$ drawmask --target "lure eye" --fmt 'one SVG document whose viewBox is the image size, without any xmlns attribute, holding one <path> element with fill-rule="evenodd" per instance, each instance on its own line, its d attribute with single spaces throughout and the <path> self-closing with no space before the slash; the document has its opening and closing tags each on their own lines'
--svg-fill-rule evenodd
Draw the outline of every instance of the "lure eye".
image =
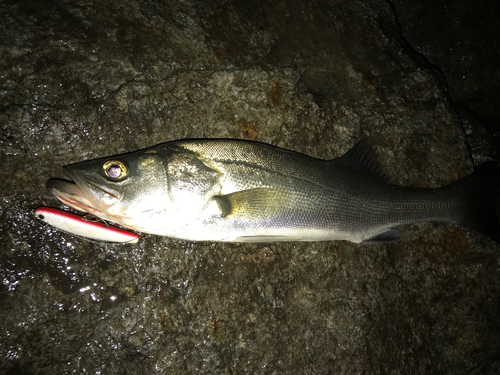
<svg viewBox="0 0 500 375">
<path fill-rule="evenodd" d="M 113 161 L 108 161 L 104 163 L 103 168 L 105 175 L 111 179 L 116 180 L 121 179 L 127 176 L 128 174 L 128 170 L 126 166 L 121 162 L 120 161 L 112 160 Z"/>
</svg>

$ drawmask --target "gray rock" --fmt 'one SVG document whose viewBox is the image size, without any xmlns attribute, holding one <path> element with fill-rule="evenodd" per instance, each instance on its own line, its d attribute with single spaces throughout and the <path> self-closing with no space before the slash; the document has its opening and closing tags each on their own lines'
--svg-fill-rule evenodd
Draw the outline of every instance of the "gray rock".
<svg viewBox="0 0 500 375">
<path fill-rule="evenodd" d="M 181 138 L 241 138 L 257 140 L 325 159 L 338 157 L 364 136 L 374 148 L 387 175 L 393 183 L 427 187 L 441 186 L 471 173 L 472 162 L 460 120 L 449 104 L 442 77 L 404 44 L 390 4 L 382 0 L 360 1 L 271 2 L 220 1 L 200 2 L 79 1 L 75 2 L 5 2 L 0 5 L 0 74 L 1 248 L 0 369 L 7 373 L 188 374 L 192 373 L 247 374 L 414 373 L 498 373 L 500 341 L 497 298 L 500 285 L 498 245 L 481 235 L 444 224 L 406 225 L 401 241 L 388 246 L 361 246 L 343 242 L 254 245 L 185 242 L 145 234 L 138 245 L 96 244 L 43 226 L 31 216 L 37 206 L 63 207 L 45 191 L 45 182 L 52 177 L 62 177 L 62 166 L 74 162 L 121 153 Z"/>
<path fill-rule="evenodd" d="M 500 11 L 500 4 L 494 1 L 480 0 L 460 0 L 452 3 L 432 0 L 413 2 L 398 0 L 392 0 L 402 29 L 403 35 L 415 50 L 421 53 L 433 64 L 440 68 L 446 77 L 451 99 L 460 106 L 469 108 L 497 134 L 500 130 L 500 112 L 498 104 L 500 100 L 500 77 L 498 70 L 500 63 L 500 28 L 498 22 Z"/>
</svg>

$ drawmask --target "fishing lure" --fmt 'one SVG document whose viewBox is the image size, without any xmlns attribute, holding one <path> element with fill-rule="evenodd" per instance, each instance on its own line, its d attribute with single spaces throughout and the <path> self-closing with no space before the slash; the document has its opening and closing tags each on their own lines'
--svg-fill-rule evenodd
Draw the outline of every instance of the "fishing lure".
<svg viewBox="0 0 500 375">
<path fill-rule="evenodd" d="M 138 234 L 131 232 L 109 225 L 105 222 L 99 221 L 91 221 L 87 216 L 81 216 L 57 209 L 46 207 L 40 207 L 35 210 L 34 214 L 36 218 L 56 228 L 69 233 L 94 240 L 101 241 L 127 243 L 133 244 L 138 242 L 139 238 Z"/>
</svg>

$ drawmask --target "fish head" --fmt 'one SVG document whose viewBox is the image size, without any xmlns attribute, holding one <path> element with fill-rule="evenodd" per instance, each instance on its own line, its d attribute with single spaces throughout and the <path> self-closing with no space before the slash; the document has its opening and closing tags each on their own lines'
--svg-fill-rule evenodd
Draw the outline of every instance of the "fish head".
<svg viewBox="0 0 500 375">
<path fill-rule="evenodd" d="M 123 155 L 82 162 L 64 167 L 64 173 L 74 182 L 52 179 L 47 182 L 47 189 L 65 204 L 80 211 L 89 213 L 105 220 L 112 221 L 128 228 L 146 232 L 151 232 L 161 224 L 158 220 L 159 216 L 163 215 L 171 209 L 172 202 L 169 196 L 168 190 L 167 171 L 161 157 L 155 153 L 146 150 Z"/>
</svg>

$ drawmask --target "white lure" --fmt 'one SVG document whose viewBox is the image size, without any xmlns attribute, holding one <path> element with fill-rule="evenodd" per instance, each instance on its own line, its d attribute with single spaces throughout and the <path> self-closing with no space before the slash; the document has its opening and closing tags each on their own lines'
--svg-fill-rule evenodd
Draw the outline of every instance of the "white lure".
<svg viewBox="0 0 500 375">
<path fill-rule="evenodd" d="M 103 222 L 87 221 L 81 216 L 53 208 L 45 207 L 41 207 L 36 209 L 34 213 L 35 217 L 52 226 L 63 231 L 86 238 L 101 241 L 137 244 L 140 235 L 107 224 Z"/>
</svg>

